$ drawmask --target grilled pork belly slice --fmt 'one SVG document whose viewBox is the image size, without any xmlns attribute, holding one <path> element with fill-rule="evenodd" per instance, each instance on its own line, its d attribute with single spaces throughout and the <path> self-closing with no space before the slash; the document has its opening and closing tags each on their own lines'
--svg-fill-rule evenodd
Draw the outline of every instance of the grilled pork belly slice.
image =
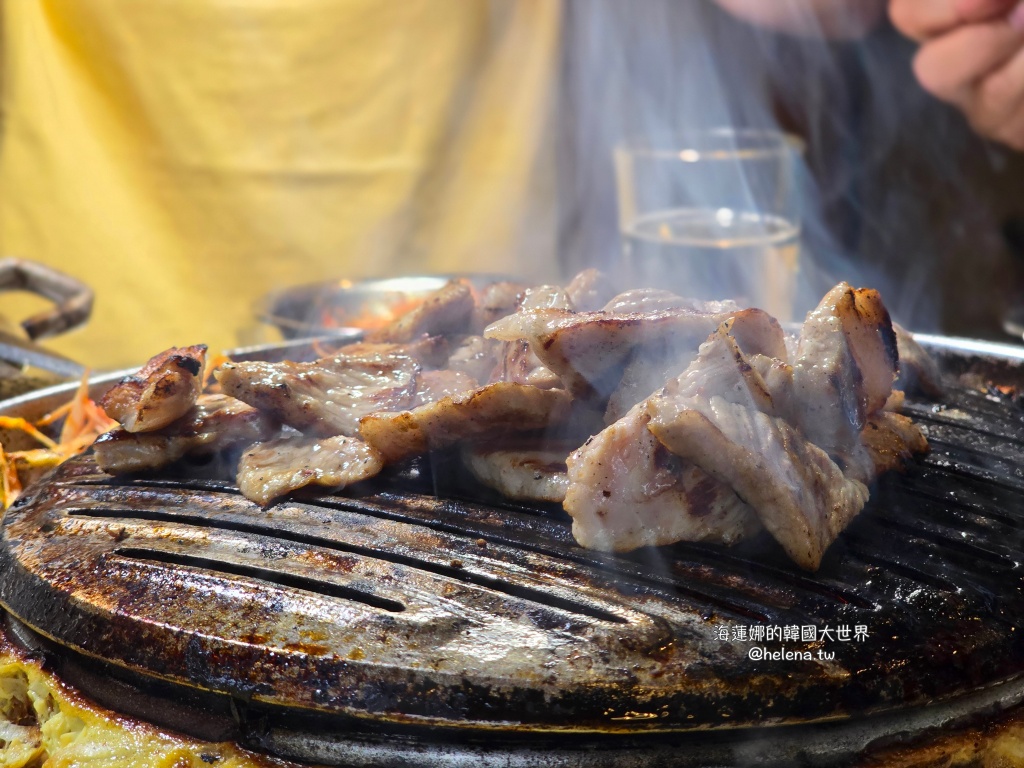
<svg viewBox="0 0 1024 768">
<path fill-rule="evenodd" d="M 833 352 L 824 371 L 812 371 L 805 356 L 799 369 L 769 354 L 785 350 L 781 332 L 756 314 L 742 313 L 724 323 L 702 346 L 695 362 L 676 380 L 646 402 L 650 431 L 672 452 L 730 486 L 753 510 L 794 561 L 808 570 L 816 570 L 826 549 L 867 502 L 867 484 L 881 472 L 897 467 L 913 453 L 927 449 L 927 442 L 908 418 L 879 410 L 865 415 L 869 428 L 852 433 L 845 443 L 832 443 L 828 452 L 807 437 L 819 426 L 812 419 L 835 415 L 842 398 L 863 402 L 862 408 L 881 408 L 890 400 L 892 367 L 887 361 L 888 353 L 865 321 L 860 325 L 833 313 L 832 321 L 810 327 L 811 348 Z M 880 364 L 885 371 L 870 385 L 840 365 L 857 365 L 850 348 L 857 345 L 859 358 Z M 807 412 L 796 378 L 829 375 L 828 385 L 817 391 L 816 409 Z M 874 301 L 874 297 L 843 291 L 839 299 Z M 823 338 L 828 325 L 840 344 L 833 344 Z M 874 309 L 874 316 L 861 307 L 858 318 L 882 316 Z M 825 408 L 827 391 L 835 394 L 831 409 Z M 886 378 L 890 389 L 883 399 L 880 387 Z M 853 394 L 837 389 L 841 385 L 854 388 Z M 858 334 L 866 336 L 850 343 L 849 336 Z M 745 355 L 739 340 L 754 354 Z M 837 430 L 824 430 L 834 438 Z"/>
<path fill-rule="evenodd" d="M 785 416 L 813 443 L 831 454 L 841 453 L 857 442 L 868 415 L 882 409 L 891 393 L 898 364 L 897 345 L 889 316 L 876 291 L 865 289 L 856 290 L 841 282 L 823 298 L 816 309 L 809 313 L 801 331 L 797 357 L 793 365 L 793 410 Z"/>
<path fill-rule="evenodd" d="M 153 357 L 135 375 L 124 378 L 104 395 L 99 403 L 107 415 L 119 422 L 122 428 L 129 432 L 143 432 L 161 429 L 184 415 L 193 407 L 202 388 L 202 378 L 207 348 L 204 344 L 181 348 L 173 347 Z"/>
<path fill-rule="evenodd" d="M 567 461 L 569 482 L 563 507 L 573 517 L 573 535 L 583 547 L 605 551 L 627 551 L 646 546 L 666 545 L 682 540 L 733 543 L 758 530 L 760 526 L 754 513 L 729 486 L 668 452 L 648 430 L 649 417 L 643 405 L 639 405 L 618 421 L 606 428 L 569 456 Z"/>
<path fill-rule="evenodd" d="M 320 438 L 292 435 L 256 444 L 244 453 L 239 463 L 237 482 L 240 490 L 245 497 L 263 506 L 270 504 L 275 499 L 310 485 L 338 490 L 378 474 L 384 466 L 383 457 L 374 449 L 358 438 L 342 436 Z"/>
<path fill-rule="evenodd" d="M 359 423 L 359 432 L 363 439 L 381 452 L 389 463 L 433 450 L 447 447 L 465 439 L 498 437 L 506 434 L 541 429 L 566 420 L 570 414 L 571 397 L 564 390 L 543 390 L 535 387 L 505 382 L 497 382 L 406 411 L 394 413 L 377 412 L 364 416 Z"/>
<path fill-rule="evenodd" d="M 100 436 L 94 444 L 96 462 L 103 471 L 116 474 L 158 469 L 189 455 L 211 454 L 236 445 L 244 445 L 271 438 L 279 432 L 279 424 L 268 415 L 234 398 L 224 395 L 200 395 L 196 403 L 185 416 L 159 431 L 130 433 L 123 429 L 115 429 Z"/>
<path fill-rule="evenodd" d="M 753 509 L 762 523 L 798 565 L 810 571 L 817 570 L 826 549 L 866 503 L 869 491 L 863 482 L 847 477 L 825 452 L 808 441 L 784 420 L 716 396 L 703 403 L 697 398 L 690 402 L 669 396 L 657 396 L 648 401 L 649 429 L 672 453 L 695 465 L 732 489 Z"/>
<path fill-rule="evenodd" d="M 620 379 L 623 366 L 638 345 L 664 343 L 669 339 L 674 345 L 689 343 L 695 348 L 732 312 L 711 313 L 690 309 L 672 309 L 636 313 L 580 312 L 558 309 L 523 310 L 498 321 L 486 329 L 485 336 L 506 341 L 526 340 L 542 364 L 557 375 L 574 396 L 586 398 L 605 397 L 612 392 Z"/>
<path fill-rule="evenodd" d="M 422 303 L 383 328 L 367 334 L 367 340 L 371 342 L 409 342 L 424 334 L 433 335 L 441 335 L 449 333 L 465 333 L 468 329 L 472 314 L 476 306 L 471 287 L 465 282 L 453 280 L 427 297 Z"/>
<path fill-rule="evenodd" d="M 461 452 L 463 461 L 478 481 L 509 498 L 520 500 L 560 503 L 564 500 L 568 483 L 566 457 L 579 443 L 560 443 L 553 441 L 542 441 L 536 438 L 530 439 L 470 444 L 464 447 Z"/>
<path fill-rule="evenodd" d="M 372 345 L 363 345 L 355 354 L 351 351 L 310 363 L 280 362 L 238 362 L 224 365 L 214 373 L 224 392 L 252 405 L 297 430 L 321 436 L 357 435 L 359 419 L 371 412 L 406 409 L 415 402 L 420 367 L 411 357 L 386 349 L 379 351 Z"/>
</svg>

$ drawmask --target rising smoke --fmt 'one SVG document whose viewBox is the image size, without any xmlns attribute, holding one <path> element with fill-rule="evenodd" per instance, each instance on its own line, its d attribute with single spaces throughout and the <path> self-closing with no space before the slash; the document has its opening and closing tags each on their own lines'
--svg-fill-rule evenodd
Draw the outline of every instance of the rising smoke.
<svg viewBox="0 0 1024 768">
<path fill-rule="evenodd" d="M 814 33 L 809 15 L 807 37 L 786 36 L 735 20 L 712 2 L 573 0 L 568 6 L 559 158 L 563 200 L 561 249 L 567 274 L 586 264 L 613 268 L 619 259 L 614 178 L 610 158 L 613 146 L 637 135 L 655 142 L 669 141 L 678 131 L 706 127 L 780 128 L 799 134 L 807 144 L 806 165 L 802 167 L 803 237 L 800 309 L 806 309 L 837 279 L 879 287 L 895 317 L 911 328 L 977 335 L 999 335 L 1001 313 L 1022 279 L 1001 233 L 1007 220 L 1024 209 L 1024 176 L 1020 158 L 975 137 L 957 112 L 931 98 L 915 83 L 910 63 L 915 49 L 881 18 L 867 34 L 847 40 L 828 40 Z"/>
</svg>

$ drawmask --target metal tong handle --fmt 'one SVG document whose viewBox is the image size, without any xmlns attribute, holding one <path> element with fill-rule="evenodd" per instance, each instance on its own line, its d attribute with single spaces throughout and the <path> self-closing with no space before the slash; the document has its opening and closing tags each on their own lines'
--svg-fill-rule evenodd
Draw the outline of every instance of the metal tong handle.
<svg viewBox="0 0 1024 768">
<path fill-rule="evenodd" d="M 87 285 L 50 267 L 34 262 L 13 258 L 0 259 L 0 292 L 10 290 L 26 290 L 53 301 L 55 306 L 21 321 L 21 326 L 30 340 L 34 340 L 54 336 L 81 325 L 90 317 L 95 293 Z"/>
</svg>

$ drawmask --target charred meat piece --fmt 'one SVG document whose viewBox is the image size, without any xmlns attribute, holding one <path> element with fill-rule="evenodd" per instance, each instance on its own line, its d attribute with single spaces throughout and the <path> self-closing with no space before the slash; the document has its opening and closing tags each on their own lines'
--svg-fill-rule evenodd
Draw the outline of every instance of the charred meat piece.
<svg viewBox="0 0 1024 768">
<path fill-rule="evenodd" d="M 732 312 L 713 313 L 684 309 L 673 309 L 642 313 L 578 312 L 555 309 L 519 311 L 489 326 L 485 333 L 485 337 L 511 341 L 524 339 L 545 367 L 557 374 L 571 392 L 579 398 L 607 397 L 619 383 L 624 363 L 638 345 L 664 343 L 669 340 L 675 345 L 689 343 L 695 348 Z"/>
<path fill-rule="evenodd" d="M 891 393 L 899 365 L 898 344 L 889 314 L 877 289 L 852 289 L 846 285 L 843 299 L 837 302 L 836 312 L 842 323 L 842 329 L 861 374 L 865 414 L 871 414 L 881 409 Z M 852 297 L 852 307 L 848 302 Z"/>
<path fill-rule="evenodd" d="M 367 339 L 371 342 L 408 342 L 424 334 L 441 335 L 448 333 L 465 333 L 468 329 L 475 304 L 471 287 L 465 282 L 453 280 L 426 298 L 421 304 L 398 318 L 386 327 L 368 334 Z"/>
<path fill-rule="evenodd" d="M 884 339 L 888 318 L 873 292 L 857 292 L 841 286 L 830 293 L 809 320 L 801 339 L 801 356 L 794 367 L 770 354 L 785 351 L 781 331 L 756 314 L 742 313 L 724 323 L 701 348 L 696 360 L 680 377 L 646 402 L 650 430 L 668 450 L 730 486 L 753 510 L 794 561 L 805 569 L 816 571 L 827 548 L 864 505 L 868 496 L 867 485 L 879 472 L 898 467 L 910 454 L 926 449 L 924 438 L 908 419 L 880 410 L 889 399 L 895 363 Z M 811 439 L 812 434 L 829 438 L 826 451 Z M 811 365 L 810 351 L 822 353 L 820 369 Z M 862 435 L 856 419 L 864 418 L 871 427 Z M 858 373 L 870 365 L 879 367 L 866 379 Z M 745 356 L 739 340 L 755 353 Z"/>
<path fill-rule="evenodd" d="M 914 338 L 912 334 L 897 324 L 893 324 L 899 355 L 899 376 L 895 386 L 905 391 L 920 392 L 932 397 L 939 397 L 943 392 L 940 372 L 935 361 Z"/>
<path fill-rule="evenodd" d="M 160 429 L 186 414 L 193 406 L 202 388 L 202 378 L 207 348 L 204 344 L 182 348 L 173 347 L 155 356 L 136 374 L 123 379 L 106 393 L 99 403 L 107 415 L 119 422 L 124 430 L 131 432 L 142 432 Z"/>
<path fill-rule="evenodd" d="M 882 409 L 891 393 L 898 363 L 896 342 L 890 319 L 876 291 L 864 289 L 856 290 L 841 282 L 828 293 L 808 316 L 801 332 L 797 357 L 793 365 L 793 411 L 785 416 L 813 443 L 831 454 L 841 453 L 857 442 L 868 415 Z"/>
<path fill-rule="evenodd" d="M 871 475 L 864 481 L 869 481 L 880 474 L 890 471 L 903 469 L 907 461 L 915 454 L 925 453 L 930 449 L 927 440 L 918 427 L 907 417 L 887 410 L 870 416 L 861 434 L 861 443 L 866 449 L 871 462 Z"/>
<path fill-rule="evenodd" d="M 224 395 L 201 395 L 195 404 L 185 416 L 159 431 L 139 433 L 130 433 L 123 429 L 115 429 L 99 437 L 94 444 L 95 455 L 98 466 L 105 472 L 116 474 L 158 469 L 189 455 L 207 455 L 237 445 L 244 445 L 271 438 L 279 432 L 279 424 L 269 416 L 234 398 Z"/>
<path fill-rule="evenodd" d="M 287 436 L 254 445 L 244 453 L 240 461 L 237 476 L 238 487 L 245 497 L 265 507 L 275 499 L 302 488 L 312 485 L 338 490 L 376 475 L 384 467 L 383 459 L 377 451 L 358 438 L 342 436 L 319 438 L 300 436 Z"/>
<path fill-rule="evenodd" d="M 573 517 L 573 536 L 584 547 L 606 551 L 628 551 L 644 546 L 664 545 L 682 540 L 733 543 L 756 531 L 760 527 L 752 511 L 729 486 L 668 452 L 647 429 L 649 418 L 643 406 L 636 406 L 624 417 L 602 431 L 568 457 L 568 485 L 563 508 Z"/>
<path fill-rule="evenodd" d="M 688 402 L 669 396 L 657 396 L 648 401 L 649 429 L 672 453 L 697 466 L 734 490 L 756 513 L 762 523 L 798 565 L 810 571 L 816 571 L 827 548 L 866 503 L 869 493 L 864 483 L 847 477 L 826 453 L 808 441 L 784 420 L 716 396 L 703 403 L 698 399 Z"/>
<path fill-rule="evenodd" d="M 452 445 L 466 438 L 492 438 L 511 433 L 541 429 L 567 419 L 570 412 L 570 397 L 564 390 L 543 390 L 535 387 L 504 382 L 498 382 L 407 411 L 395 413 L 371 413 L 360 420 L 359 433 L 371 445 L 378 449 L 389 463 Z"/>
<path fill-rule="evenodd" d="M 535 439 L 528 439 L 466 445 L 461 452 L 463 460 L 477 480 L 507 497 L 520 500 L 562 503 L 568 485 L 566 457 L 576 445 Z"/>
<path fill-rule="evenodd" d="M 415 403 L 420 366 L 410 357 L 390 351 L 375 352 L 372 345 L 363 345 L 358 354 L 343 354 L 309 363 L 281 362 L 242 362 L 223 365 L 215 374 L 225 392 L 271 415 L 276 419 L 298 430 L 321 436 L 346 435 L 355 436 L 360 418 L 376 411 L 401 410 Z"/>
</svg>

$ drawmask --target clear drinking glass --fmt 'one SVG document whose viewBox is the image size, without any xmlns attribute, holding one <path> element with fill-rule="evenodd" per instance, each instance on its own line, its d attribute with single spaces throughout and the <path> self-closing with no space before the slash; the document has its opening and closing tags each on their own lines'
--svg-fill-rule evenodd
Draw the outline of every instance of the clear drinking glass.
<svg viewBox="0 0 1024 768">
<path fill-rule="evenodd" d="M 792 320 L 801 227 L 797 172 L 804 146 L 797 137 L 774 131 L 719 129 L 681 134 L 669 144 L 628 143 L 617 148 L 614 155 L 619 206 L 619 219 L 627 276 L 633 285 L 668 289 L 683 296 L 705 299 L 735 298 L 745 305 L 764 308 L 781 320 Z"/>
</svg>

